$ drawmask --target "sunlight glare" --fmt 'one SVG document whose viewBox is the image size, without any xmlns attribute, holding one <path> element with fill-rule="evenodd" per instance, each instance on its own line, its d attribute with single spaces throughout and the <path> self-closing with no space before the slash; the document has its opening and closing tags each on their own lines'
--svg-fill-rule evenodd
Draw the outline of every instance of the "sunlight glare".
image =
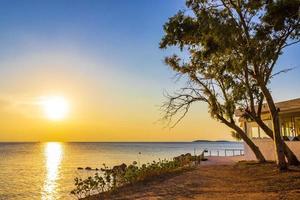
<svg viewBox="0 0 300 200">
<path fill-rule="evenodd" d="M 55 195 L 57 186 L 57 180 L 59 177 L 59 168 L 61 163 L 63 151 L 62 148 L 62 144 L 57 142 L 50 142 L 45 145 L 44 153 L 46 161 L 46 174 L 47 172 L 46 178 L 44 184 L 44 188 L 42 198 L 44 200 L 50 200 L 55 199 Z"/>
<path fill-rule="evenodd" d="M 41 104 L 45 114 L 48 119 L 53 120 L 61 120 L 64 118 L 65 118 L 69 111 L 69 103 L 64 97 L 58 96 L 53 96 L 49 97 L 45 97 L 42 101 Z"/>
</svg>

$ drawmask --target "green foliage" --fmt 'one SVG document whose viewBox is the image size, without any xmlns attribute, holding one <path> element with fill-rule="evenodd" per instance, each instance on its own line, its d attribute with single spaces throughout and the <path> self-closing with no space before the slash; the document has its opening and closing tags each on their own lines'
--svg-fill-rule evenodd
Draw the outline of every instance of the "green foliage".
<svg viewBox="0 0 300 200">
<path fill-rule="evenodd" d="M 300 41 L 300 20 L 299 16 L 300 0 L 268 0 L 264 1 L 246 0 L 186 0 L 187 11 L 179 11 L 165 23 L 164 28 L 165 33 L 160 42 L 160 48 L 165 49 L 176 46 L 181 52 L 165 58 L 166 64 L 181 77 L 187 78 L 187 86 L 174 94 L 168 96 L 168 101 L 162 105 L 165 115 L 163 119 L 167 119 L 169 124 L 174 116 L 181 114 L 175 125 L 187 114 L 192 103 L 201 101 L 207 103 L 211 117 L 225 124 L 232 129 L 251 147 L 258 160 L 265 162 L 263 156 L 246 134 L 238 125 L 234 118 L 235 110 L 240 109 L 253 120 L 261 122 L 261 109 L 263 102 L 267 101 L 273 119 L 277 119 L 278 113 L 270 91 L 268 85 L 272 77 L 288 70 L 283 70 L 278 73 L 274 73 L 274 68 L 279 57 L 282 53 L 283 49 Z M 283 146 L 278 129 L 273 131 L 277 147 Z M 273 121 L 274 127 L 279 127 L 279 122 Z M 284 164 L 284 156 L 280 156 L 282 162 Z"/>
<path fill-rule="evenodd" d="M 87 177 L 86 179 L 82 179 L 77 177 L 74 179 L 75 183 L 75 188 L 70 193 L 79 199 L 82 198 L 87 197 L 94 194 L 112 191 L 117 189 L 118 187 L 123 186 L 128 184 L 132 184 L 152 178 L 158 176 L 169 173 L 186 168 L 190 167 L 194 164 L 199 164 L 201 157 L 199 156 L 193 156 L 190 154 L 184 154 L 174 158 L 170 161 L 165 159 L 164 160 L 154 161 L 151 163 L 144 164 L 140 167 L 136 166 L 137 162 L 134 161 L 131 165 L 127 166 L 124 164 L 117 166 L 112 167 L 114 168 L 109 168 L 104 164 L 102 169 L 101 167 L 102 174 L 96 173 L 92 176 Z"/>
<path fill-rule="evenodd" d="M 284 48 L 300 41 L 300 21 L 299 16 L 300 0 L 259 1 L 249 0 L 234 1 L 222 0 L 218 1 L 212 0 L 186 0 L 187 11 L 179 11 L 166 22 L 163 28 L 165 33 L 160 42 L 160 48 L 165 49 L 172 47 L 177 47 L 183 52 L 185 61 L 178 53 L 165 58 L 165 63 L 171 67 L 174 71 L 188 78 L 188 84 L 189 92 L 185 87 L 177 96 L 177 100 L 170 98 L 174 106 L 167 105 L 167 118 L 179 112 L 175 109 L 183 109 L 185 114 L 189 108 L 190 103 L 197 101 L 207 102 L 212 117 L 222 121 L 227 120 L 232 123 L 235 110 L 241 108 L 255 112 L 254 105 L 263 102 L 262 87 L 266 90 L 266 86 L 272 77 L 275 63 Z"/>
<path fill-rule="evenodd" d="M 96 193 L 94 192 L 99 192 L 104 191 L 107 187 L 107 183 L 110 183 L 97 173 L 92 177 L 90 175 L 89 177 L 83 180 L 83 179 L 77 177 L 74 179 L 75 183 L 76 189 L 72 190 L 71 193 L 73 195 L 77 197 L 78 199 L 83 198 L 91 195 Z"/>
</svg>

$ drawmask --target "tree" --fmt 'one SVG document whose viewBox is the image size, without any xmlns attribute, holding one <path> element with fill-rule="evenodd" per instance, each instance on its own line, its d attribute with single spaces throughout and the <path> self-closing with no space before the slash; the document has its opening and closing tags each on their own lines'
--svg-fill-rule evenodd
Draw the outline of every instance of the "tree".
<svg viewBox="0 0 300 200">
<path fill-rule="evenodd" d="M 166 58 L 165 62 L 175 71 L 182 75 L 186 75 L 188 79 L 187 86 L 183 88 L 178 92 L 172 95 L 167 94 L 168 101 L 163 104 L 162 108 L 164 112 L 164 119 L 170 123 L 175 116 L 179 114 L 179 118 L 175 121 L 174 126 L 184 117 L 189 110 L 192 104 L 196 102 L 204 102 L 208 104 L 209 108 L 209 112 L 213 118 L 223 123 L 232 129 L 238 137 L 244 140 L 254 153 L 258 161 L 262 163 L 266 161 L 263 155 L 259 149 L 241 128 L 236 123 L 234 119 L 234 115 L 236 108 L 236 102 L 241 101 L 240 91 L 236 90 L 232 90 L 231 86 L 236 84 L 232 78 L 233 77 L 228 76 L 221 70 L 208 70 L 196 67 L 195 64 L 189 63 L 180 63 L 180 59 L 176 56 L 172 56 L 174 57 Z M 221 62 L 215 64 L 223 64 Z M 238 88 L 236 85 L 234 88 Z"/>
<path fill-rule="evenodd" d="M 256 95 L 252 95 L 254 94 L 248 91 L 254 91 L 255 86 L 250 86 L 251 85 L 247 79 L 244 80 L 251 89 L 246 89 L 247 93 L 250 95 L 246 96 L 248 95 L 245 96 L 245 101 L 242 103 L 240 103 L 240 111 L 243 112 L 243 117 L 247 119 L 251 118 L 250 119 L 256 122 L 269 137 L 274 140 L 273 131 L 273 130 L 264 123 L 261 117 L 261 113 L 263 104 L 264 97 L 262 93 L 256 92 Z M 286 143 L 283 142 L 283 149 L 284 153 L 286 156 L 289 164 L 292 165 L 300 165 L 299 161 L 296 156 L 291 150 Z M 255 103 L 253 102 L 258 102 L 256 107 L 254 107 Z"/>
<path fill-rule="evenodd" d="M 290 161 L 292 157 L 280 134 L 278 112 L 270 91 L 268 85 L 273 76 L 280 73 L 274 73 L 274 67 L 283 49 L 295 43 L 299 42 L 299 0 L 256 1 L 252 0 L 222 0 L 218 1 L 210 0 L 187 0 L 186 4 L 189 11 L 179 11 L 175 16 L 171 17 L 164 27 L 165 35 L 160 44 L 160 48 L 166 48 L 170 46 L 175 46 L 179 47 L 181 51 L 185 51 L 189 57 L 187 63 L 194 67 L 196 72 L 203 70 L 223 70 L 226 76 L 231 76 L 235 83 L 243 88 L 240 94 L 245 98 L 236 103 L 244 105 L 247 114 L 255 120 L 257 120 L 259 124 L 265 132 L 273 136 L 277 157 L 277 162 L 280 169 L 286 169 L 287 165 L 285 159 L 285 154 Z M 260 118 L 261 105 L 265 99 L 267 103 L 272 117 L 274 130 L 269 131 Z M 178 62 L 178 56 L 169 57 L 169 63 Z M 256 102 L 259 108 L 254 107 Z M 239 91 L 238 87 L 232 89 Z"/>
<path fill-rule="evenodd" d="M 234 131 L 232 131 L 231 134 L 232 137 L 238 141 L 241 141 L 242 139 L 238 133 Z"/>
</svg>

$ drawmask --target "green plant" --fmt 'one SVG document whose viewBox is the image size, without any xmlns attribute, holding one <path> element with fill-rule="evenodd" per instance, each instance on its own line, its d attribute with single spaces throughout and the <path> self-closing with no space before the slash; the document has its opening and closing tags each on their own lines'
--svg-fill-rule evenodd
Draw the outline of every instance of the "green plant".
<svg viewBox="0 0 300 200">
<path fill-rule="evenodd" d="M 124 185 L 131 184 L 149 179 L 153 177 L 158 176 L 178 170 L 189 167 L 200 162 L 200 156 L 193 156 L 190 154 L 182 154 L 182 155 L 175 157 L 171 160 L 164 159 L 157 162 L 155 160 L 151 163 L 144 164 L 140 167 L 137 166 L 137 162 L 135 161 L 130 165 L 127 166 L 126 164 L 118 165 L 110 168 L 103 164 L 103 168 L 101 168 L 101 174 L 95 172 L 94 176 L 90 176 L 86 179 L 82 179 L 77 177 L 75 179 L 75 188 L 70 193 L 79 199 L 95 194 L 99 193 L 108 192 Z"/>
</svg>

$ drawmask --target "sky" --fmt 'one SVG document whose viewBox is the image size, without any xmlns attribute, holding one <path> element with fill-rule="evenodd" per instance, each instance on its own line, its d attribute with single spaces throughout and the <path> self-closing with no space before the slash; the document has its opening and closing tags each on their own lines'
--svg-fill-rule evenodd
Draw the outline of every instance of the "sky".
<svg viewBox="0 0 300 200">
<path fill-rule="evenodd" d="M 218 122 L 210 118 L 205 104 L 195 104 L 185 119 L 173 129 L 166 128 L 164 124 L 159 120 L 162 116 L 159 108 L 164 100 L 163 91 L 173 92 L 181 86 L 174 80 L 174 74 L 163 62 L 164 56 L 169 55 L 173 52 L 159 49 L 159 42 L 163 34 L 163 24 L 180 9 L 184 8 L 184 0 L 126 0 L 94 0 L 83 1 L 75 0 L 28 1 L 1 0 L 0 6 L 0 141 L 190 141 L 198 139 L 231 139 L 230 130 Z M 277 70 L 290 67 L 296 67 L 293 71 L 273 79 L 270 87 L 276 101 L 300 97 L 300 66 L 299 62 L 300 46 L 296 45 L 286 50 L 277 64 Z M 51 120 L 45 114 L 39 99 L 47 98 L 53 96 L 63 97 L 69 103 L 69 113 L 61 120 Z"/>
</svg>

